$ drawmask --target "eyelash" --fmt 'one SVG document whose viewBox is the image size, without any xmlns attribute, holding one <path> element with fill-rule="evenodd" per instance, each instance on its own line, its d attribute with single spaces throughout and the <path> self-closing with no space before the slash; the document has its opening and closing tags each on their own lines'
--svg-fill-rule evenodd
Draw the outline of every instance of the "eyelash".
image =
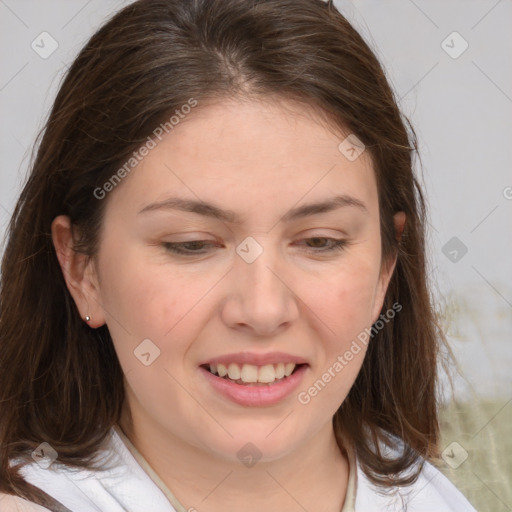
<svg viewBox="0 0 512 512">
<path fill-rule="evenodd" d="M 165 242 L 162 244 L 167 251 L 184 256 L 192 256 L 206 254 L 204 252 L 184 250 L 183 247 L 190 244 L 204 244 L 215 245 L 214 243 L 203 240 L 194 240 L 192 241 L 176 243 L 170 242 Z M 312 237 L 305 239 L 305 241 L 312 240 L 326 240 L 332 242 L 331 248 L 322 248 L 315 250 L 312 248 L 308 248 L 307 252 L 320 253 L 329 253 L 338 252 L 344 249 L 348 242 L 346 240 L 327 237 Z"/>
</svg>

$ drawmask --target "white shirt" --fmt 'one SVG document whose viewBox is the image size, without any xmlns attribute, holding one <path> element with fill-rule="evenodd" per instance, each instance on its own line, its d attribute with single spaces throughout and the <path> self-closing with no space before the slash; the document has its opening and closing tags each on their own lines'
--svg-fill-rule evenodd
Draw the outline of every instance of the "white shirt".
<svg viewBox="0 0 512 512">
<path fill-rule="evenodd" d="M 105 448 L 99 451 L 99 458 L 109 468 L 103 472 L 71 468 L 56 461 L 47 468 L 33 461 L 19 471 L 26 480 L 46 492 L 73 512 L 187 512 L 121 430 L 116 427 L 112 429 Z M 354 452 L 349 452 L 349 479 L 347 493 L 342 512 L 381 512 L 385 511 L 430 512 L 477 512 L 466 499 L 442 473 L 426 462 L 417 481 L 409 487 L 392 489 L 393 494 L 382 496 L 366 477 L 355 457 Z M 34 506 L 22 510 L 43 512 L 49 509 Z"/>
</svg>

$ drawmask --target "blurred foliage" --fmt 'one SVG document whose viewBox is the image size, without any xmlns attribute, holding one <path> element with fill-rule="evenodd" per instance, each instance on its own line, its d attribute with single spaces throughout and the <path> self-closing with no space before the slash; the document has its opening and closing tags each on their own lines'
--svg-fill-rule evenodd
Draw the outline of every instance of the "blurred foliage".
<svg viewBox="0 0 512 512">
<path fill-rule="evenodd" d="M 453 469 L 441 459 L 438 468 L 466 497 L 479 512 L 503 512 L 512 511 L 512 400 L 510 397 L 498 400 L 475 399 L 471 404 L 454 401 L 442 407 L 440 411 L 441 425 L 441 449 L 443 450 L 454 441 L 460 444 L 468 453 L 468 457 L 457 469 Z"/>
</svg>

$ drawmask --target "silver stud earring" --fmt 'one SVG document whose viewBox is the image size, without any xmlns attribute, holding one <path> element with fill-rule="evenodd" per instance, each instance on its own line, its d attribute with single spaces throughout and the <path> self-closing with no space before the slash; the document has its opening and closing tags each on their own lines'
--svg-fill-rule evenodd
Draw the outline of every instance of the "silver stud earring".
<svg viewBox="0 0 512 512">
<path fill-rule="evenodd" d="M 89 322 L 91 318 L 89 317 L 91 316 L 86 316 L 85 319 L 86 322 Z"/>
</svg>

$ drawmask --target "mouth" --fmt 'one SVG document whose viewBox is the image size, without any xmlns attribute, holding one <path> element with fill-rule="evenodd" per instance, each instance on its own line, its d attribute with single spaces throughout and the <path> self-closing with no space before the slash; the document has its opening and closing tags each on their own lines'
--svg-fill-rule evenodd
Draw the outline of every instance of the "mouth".
<svg viewBox="0 0 512 512">
<path fill-rule="evenodd" d="M 309 366 L 307 363 L 298 362 L 276 362 L 275 357 L 273 362 L 265 361 L 260 361 L 260 366 L 242 361 L 235 363 L 224 357 L 222 362 L 216 361 L 200 365 L 199 369 L 207 384 L 218 396 L 226 398 L 230 401 L 245 407 L 261 407 L 274 406 L 290 398 L 303 380 Z M 255 358 L 251 358 L 253 364 Z"/>
<path fill-rule="evenodd" d="M 224 364 L 220 363 L 216 364 L 204 364 L 200 367 L 217 377 L 232 383 L 244 386 L 271 386 L 283 382 L 302 368 L 309 365 L 304 363 L 282 362 L 274 364 L 257 365 L 249 364 L 232 363 Z"/>
</svg>

